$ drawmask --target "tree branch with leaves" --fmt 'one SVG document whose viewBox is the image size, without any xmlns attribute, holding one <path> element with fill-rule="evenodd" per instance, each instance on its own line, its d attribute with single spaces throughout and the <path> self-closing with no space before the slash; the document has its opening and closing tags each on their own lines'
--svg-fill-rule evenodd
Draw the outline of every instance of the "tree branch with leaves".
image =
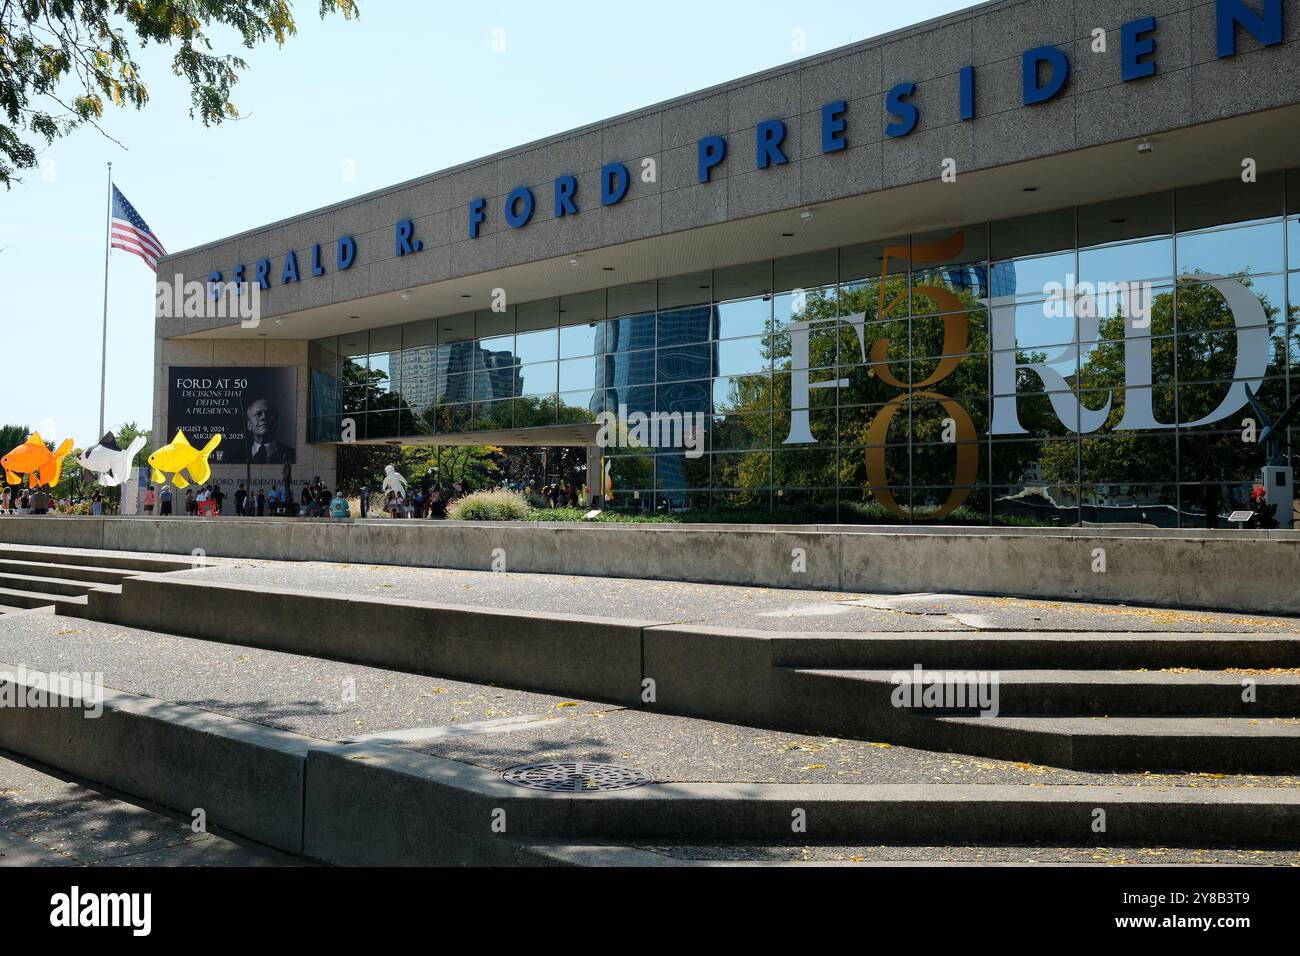
<svg viewBox="0 0 1300 956">
<path fill-rule="evenodd" d="M 171 71 L 189 85 L 191 94 L 190 116 L 209 126 L 240 116 L 230 94 L 247 64 L 239 55 L 215 52 L 209 32 L 224 28 L 232 30 L 247 50 L 270 41 L 281 47 L 297 30 L 289 0 L 0 0 L 0 182 L 10 189 L 21 171 L 37 166 L 38 148 L 88 123 L 115 142 L 102 123 L 107 106 L 143 108 L 150 97 L 133 49 L 151 43 L 174 48 Z M 318 0 L 321 18 L 340 12 L 347 21 L 360 14 L 355 0 Z"/>
</svg>

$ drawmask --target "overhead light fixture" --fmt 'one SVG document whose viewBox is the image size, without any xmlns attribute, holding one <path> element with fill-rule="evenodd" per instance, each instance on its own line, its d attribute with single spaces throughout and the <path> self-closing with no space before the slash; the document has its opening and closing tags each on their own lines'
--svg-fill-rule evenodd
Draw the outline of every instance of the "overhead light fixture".
<svg viewBox="0 0 1300 956">
<path fill-rule="evenodd" d="M 399 297 L 403 300 L 408 300 L 411 296 L 410 291 L 404 291 L 399 294 Z"/>
<path fill-rule="evenodd" d="M 576 256 L 571 256 L 568 261 L 571 266 L 576 266 L 580 259 Z"/>
<path fill-rule="evenodd" d="M 606 266 L 607 267 L 602 267 L 602 270 L 605 271 L 610 272 L 615 271 L 614 267 L 610 267 Z"/>
<path fill-rule="evenodd" d="M 792 237 L 796 234 L 792 232 L 784 232 L 780 235 L 784 238 L 788 238 Z"/>
<path fill-rule="evenodd" d="M 471 294 L 461 294 L 460 298 L 464 299 L 468 299 L 472 297 Z"/>
<path fill-rule="evenodd" d="M 1035 186 L 1028 187 L 1024 187 L 1022 191 L 1029 193 L 1033 193 L 1038 191 L 1039 187 Z"/>
<path fill-rule="evenodd" d="M 801 219 L 805 221 L 813 220 L 814 216 L 814 211 L 811 209 L 806 209 L 801 212 Z"/>
<path fill-rule="evenodd" d="M 1140 154 L 1147 154 L 1152 152 L 1153 146 L 1149 139 L 1144 139 L 1137 144 L 1137 152 Z"/>
</svg>

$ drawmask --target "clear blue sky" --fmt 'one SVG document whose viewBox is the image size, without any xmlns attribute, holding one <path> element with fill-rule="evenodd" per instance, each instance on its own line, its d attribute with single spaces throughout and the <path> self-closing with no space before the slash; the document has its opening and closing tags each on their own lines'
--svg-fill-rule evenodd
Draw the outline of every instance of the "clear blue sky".
<svg viewBox="0 0 1300 956">
<path fill-rule="evenodd" d="M 189 94 L 158 47 L 136 51 L 152 98 L 143 111 L 109 109 L 103 124 L 125 150 L 87 126 L 42 152 L 43 167 L 0 197 L 0 423 L 27 424 L 55 442 L 70 436 L 81 446 L 97 441 L 107 161 L 113 161 L 114 180 L 171 253 L 621 113 L 971 6 L 962 0 L 919 0 L 906 4 L 804 0 L 800 2 L 668 1 L 643 4 L 433 3 L 423 0 L 363 0 L 360 20 L 316 19 L 314 0 L 297 0 L 298 35 L 281 48 L 240 51 L 222 33 L 212 37 L 220 50 L 242 53 L 251 65 L 233 94 L 244 118 L 208 129 L 188 118 Z M 114 249 L 110 263 L 107 423 L 151 424 L 153 275 L 139 258 Z M 806 36 L 806 53 L 792 49 L 795 29 Z M 505 52 L 492 51 L 495 30 L 504 30 Z"/>
</svg>

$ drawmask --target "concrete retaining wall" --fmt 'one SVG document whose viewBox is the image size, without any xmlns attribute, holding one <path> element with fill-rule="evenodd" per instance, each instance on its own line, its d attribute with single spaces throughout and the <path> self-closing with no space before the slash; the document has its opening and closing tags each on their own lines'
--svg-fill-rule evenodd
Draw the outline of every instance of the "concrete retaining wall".
<svg viewBox="0 0 1300 956">
<path fill-rule="evenodd" d="M 410 601 L 263 588 L 144 575 L 124 581 L 122 596 L 98 595 L 90 616 L 126 626 L 400 670 L 637 705 L 641 678 L 641 631 L 651 622 L 602 619 L 571 615 L 537 615 L 515 611 L 449 606 Z"/>
<path fill-rule="evenodd" d="M 895 593 L 942 591 L 1212 608 L 1259 613 L 1300 614 L 1300 532 L 1202 531 L 1154 531 L 1130 529 L 986 529 L 668 525 L 664 526 L 390 521 L 377 520 L 338 522 L 280 519 L 220 519 L 12 516 L 0 519 L 0 543 L 106 549 L 187 555 L 200 548 L 208 555 L 298 561 L 307 560 L 488 570 L 499 547 L 505 554 L 506 570 L 797 588 Z M 1104 550 L 1105 571 L 1097 571 L 1098 549 Z"/>
</svg>

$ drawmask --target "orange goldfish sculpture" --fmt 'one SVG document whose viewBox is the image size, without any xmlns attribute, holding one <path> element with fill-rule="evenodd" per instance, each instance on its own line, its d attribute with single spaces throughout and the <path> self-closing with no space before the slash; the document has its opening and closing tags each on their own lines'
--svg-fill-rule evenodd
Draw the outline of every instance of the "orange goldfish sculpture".
<svg viewBox="0 0 1300 956">
<path fill-rule="evenodd" d="M 39 432 L 35 432 L 22 444 L 11 450 L 0 459 L 0 466 L 4 467 L 6 483 L 11 484 L 21 484 L 23 474 L 28 474 L 31 488 L 57 485 L 61 477 L 62 461 L 73 450 L 73 439 L 67 438 L 53 453 L 48 449 Z"/>
</svg>

